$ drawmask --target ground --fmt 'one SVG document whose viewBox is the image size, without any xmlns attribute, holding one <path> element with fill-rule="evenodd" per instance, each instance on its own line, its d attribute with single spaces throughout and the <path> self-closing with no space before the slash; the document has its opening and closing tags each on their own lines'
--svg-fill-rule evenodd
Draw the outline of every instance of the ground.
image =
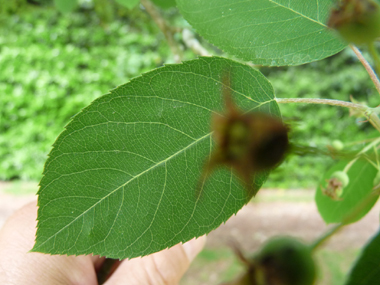
<svg viewBox="0 0 380 285">
<path fill-rule="evenodd" d="M 300 238 L 309 243 L 324 233 L 328 229 L 319 214 L 313 199 L 313 190 L 280 190 L 262 189 L 255 199 L 238 212 L 236 216 L 231 217 L 226 223 L 208 235 L 207 243 L 205 249 L 195 261 L 188 272 L 181 281 L 180 285 L 200 284 L 218 284 L 222 281 L 229 280 L 239 273 L 242 269 L 229 246 L 231 241 L 239 245 L 246 254 L 253 253 L 264 242 L 269 238 L 276 235 L 290 235 Z M 332 238 L 317 254 L 317 259 L 320 265 L 320 280 L 317 284 L 330 285 L 337 285 L 342 284 L 344 275 L 357 255 L 360 247 L 364 245 L 371 236 L 378 230 L 380 205 L 376 205 L 367 216 L 357 223 L 346 227 Z M 36 198 L 34 194 L 23 194 L 31 191 L 18 191 L 18 195 L 10 194 L 15 187 L 19 188 L 25 186 L 18 184 L 0 183 L 0 227 L 2 226 L 6 218 L 23 205 Z M 25 188 L 31 187 L 38 189 L 34 183 Z"/>
</svg>

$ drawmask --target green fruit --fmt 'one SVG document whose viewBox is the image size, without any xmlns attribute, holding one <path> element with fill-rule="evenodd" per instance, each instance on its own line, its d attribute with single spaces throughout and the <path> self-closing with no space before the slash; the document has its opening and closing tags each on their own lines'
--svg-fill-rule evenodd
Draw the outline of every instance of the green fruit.
<svg viewBox="0 0 380 285">
<path fill-rule="evenodd" d="M 336 189 L 335 193 L 337 201 L 338 200 L 342 200 L 340 198 L 342 197 L 343 193 L 343 188 L 339 188 L 337 189 Z"/>
<path fill-rule="evenodd" d="M 339 182 L 341 183 L 342 189 L 349 185 L 349 178 L 346 172 L 342 171 L 337 171 L 332 174 L 330 179 L 335 179 Z"/>
<path fill-rule="evenodd" d="M 291 237 L 277 237 L 269 240 L 263 247 L 257 256 L 253 258 L 259 269 L 257 276 L 258 281 L 257 284 L 275 285 L 279 284 L 286 285 L 311 285 L 314 283 L 316 275 L 316 267 L 312 255 L 311 247 Z"/>
<path fill-rule="evenodd" d="M 331 146 L 336 150 L 340 151 L 344 148 L 344 144 L 339 140 L 334 140 L 333 142 L 332 140 Z"/>
<path fill-rule="evenodd" d="M 346 172 L 342 171 L 335 171 L 330 177 L 327 181 L 327 185 L 324 189 L 321 185 L 321 190 L 323 194 L 329 197 L 334 200 L 338 201 L 342 200 L 341 198 L 343 194 L 344 190 L 345 187 L 348 186 L 349 182 L 349 178 Z"/>
</svg>

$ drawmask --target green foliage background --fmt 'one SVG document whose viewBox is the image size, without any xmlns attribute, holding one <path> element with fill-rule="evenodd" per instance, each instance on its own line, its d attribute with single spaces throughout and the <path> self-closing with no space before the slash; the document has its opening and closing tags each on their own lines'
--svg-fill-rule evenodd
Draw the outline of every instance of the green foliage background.
<svg viewBox="0 0 380 285">
<path fill-rule="evenodd" d="M 125 83 L 131 78 L 156 67 L 170 59 L 169 49 L 163 42 L 164 38 L 143 13 L 132 13 L 128 19 L 114 21 L 105 28 L 99 25 L 99 19 L 93 10 L 77 12 L 64 16 L 52 9 L 48 9 L 20 15 L 11 16 L 1 23 L 0 34 L 0 115 L 0 179 L 5 180 L 15 178 L 40 180 L 44 162 L 54 140 L 73 116 L 92 101 L 116 86 Z"/>
<path fill-rule="evenodd" d="M 15 15 L 2 16 L 0 26 L 0 146 L 0 180 L 15 179 L 40 180 L 44 162 L 54 140 L 74 115 L 96 98 L 106 93 L 111 89 L 142 73 L 172 61 L 169 49 L 162 34 L 146 14 L 140 11 L 138 7 L 132 10 L 119 10 L 115 19 L 108 24 L 104 24 L 104 16 L 97 14 L 93 8 L 84 7 L 72 13 L 63 15 L 52 8 L 34 10 Z M 363 68 L 350 51 L 346 50 L 337 55 L 322 61 L 297 67 L 269 68 L 260 68 L 274 86 L 277 97 L 283 98 L 298 97 L 327 98 L 349 100 L 350 94 L 359 100 L 366 100 L 373 107 L 379 104 L 374 88 Z M 289 118 L 292 129 L 292 139 L 298 143 L 322 147 L 328 145 L 333 139 L 338 139 L 346 143 L 368 138 L 377 134 L 370 125 L 359 122 L 364 120 L 348 116 L 348 110 L 329 106 L 287 104 L 280 106 L 284 117 Z M 272 173 L 266 187 L 314 187 L 324 171 L 329 166 L 325 157 L 300 157 L 290 156 L 286 162 Z M 181 16 L 176 14 L 173 21 L 183 22 Z M 187 53 L 186 59 L 196 56 Z M 171 9 L 167 14 L 174 15 Z"/>
</svg>

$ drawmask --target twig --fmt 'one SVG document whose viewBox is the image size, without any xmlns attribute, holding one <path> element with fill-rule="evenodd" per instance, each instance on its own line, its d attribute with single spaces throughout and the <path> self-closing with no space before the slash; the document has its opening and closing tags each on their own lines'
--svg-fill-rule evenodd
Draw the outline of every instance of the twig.
<svg viewBox="0 0 380 285">
<path fill-rule="evenodd" d="M 211 56 L 209 52 L 204 48 L 194 36 L 192 32 L 189 30 L 185 28 L 182 32 L 182 38 L 187 47 L 191 49 L 193 52 L 202 56 Z"/>
<path fill-rule="evenodd" d="M 380 138 L 377 138 L 361 150 L 357 155 L 357 157 L 356 157 L 347 164 L 343 171 L 347 173 L 354 163 L 358 160 L 360 155 L 365 153 L 372 148 L 377 146 L 380 142 Z M 374 167 L 377 168 L 377 166 Z M 371 162 L 370 160 L 369 162 Z"/>
<path fill-rule="evenodd" d="M 354 52 L 355 53 L 359 60 L 363 65 L 369 75 L 377 90 L 380 95 L 380 83 L 379 79 L 376 75 L 374 71 L 368 62 L 364 57 L 358 48 L 357 49 L 354 45 L 350 45 L 350 47 Z"/>
<path fill-rule="evenodd" d="M 340 223 L 334 226 L 325 233 L 311 244 L 311 249 L 314 251 L 322 245 L 334 234 L 341 230 L 344 225 L 343 223 Z"/>
<path fill-rule="evenodd" d="M 375 43 L 373 42 L 369 44 L 368 45 L 369 52 L 374 62 L 375 67 L 375 71 L 376 71 L 379 78 L 380 74 L 380 60 L 379 55 L 376 49 Z"/>
<path fill-rule="evenodd" d="M 364 112 L 368 110 L 368 107 L 361 105 L 349 102 L 338 100 L 327 99 L 313 98 L 276 98 L 277 103 L 285 104 L 288 103 L 299 103 L 318 104 L 322 104 L 336 106 L 344 107 L 352 109 L 355 109 Z"/>
<path fill-rule="evenodd" d="M 368 139 L 356 141 L 346 143 L 344 144 L 348 146 L 351 145 L 364 144 L 370 142 L 374 142 L 372 141 L 379 139 L 377 138 L 371 138 L 369 139 Z"/>
<path fill-rule="evenodd" d="M 173 31 L 168 25 L 158 10 L 151 1 L 147 0 L 140 0 L 141 3 L 145 8 L 148 13 L 163 33 L 165 37 L 174 56 L 175 61 L 178 63 L 181 61 L 182 57 L 182 53 L 180 48 L 179 45 L 174 38 L 173 33 Z"/>
<path fill-rule="evenodd" d="M 371 108 L 361 105 L 349 102 L 344 101 L 327 99 L 311 98 L 276 98 L 276 102 L 281 104 L 292 103 L 299 103 L 316 104 L 320 104 L 336 106 L 359 110 L 363 113 L 371 124 L 380 132 L 380 120 L 377 115 L 377 108 Z"/>
</svg>

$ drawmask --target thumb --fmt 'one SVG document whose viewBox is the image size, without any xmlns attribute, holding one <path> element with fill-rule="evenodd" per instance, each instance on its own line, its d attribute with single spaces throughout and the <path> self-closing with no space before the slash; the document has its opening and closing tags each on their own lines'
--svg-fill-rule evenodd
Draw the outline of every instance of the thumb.
<svg viewBox="0 0 380 285">
<path fill-rule="evenodd" d="M 107 285 L 120 285 L 124 284 L 133 285 L 147 284 L 158 285 L 164 284 L 173 285 L 178 283 L 183 275 L 187 270 L 191 262 L 202 249 L 207 238 L 203 236 L 197 239 L 194 239 L 184 244 L 178 244 L 171 248 L 140 258 L 136 258 L 129 260 L 124 260 L 112 275 L 104 284 Z"/>
</svg>

